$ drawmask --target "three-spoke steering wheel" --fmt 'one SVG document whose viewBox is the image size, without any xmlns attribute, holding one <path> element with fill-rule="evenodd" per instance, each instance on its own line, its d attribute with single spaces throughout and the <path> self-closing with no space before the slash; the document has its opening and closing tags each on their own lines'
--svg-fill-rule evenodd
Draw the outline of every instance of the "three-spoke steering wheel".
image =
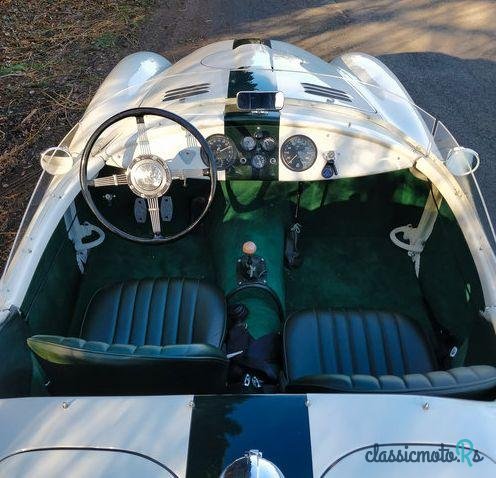
<svg viewBox="0 0 496 478">
<path fill-rule="evenodd" d="M 215 192 L 217 175 L 215 158 L 206 140 L 198 130 L 190 123 L 178 115 L 162 109 L 140 107 L 121 112 L 108 119 L 97 128 L 88 141 L 83 152 L 80 167 L 80 181 L 82 194 L 88 205 L 99 221 L 112 232 L 126 239 L 136 242 L 158 244 L 175 240 L 185 235 L 198 225 L 212 204 Z M 148 140 L 144 119 L 146 115 L 162 117 L 178 124 L 190 133 L 198 142 L 208 160 L 208 173 L 202 169 L 191 175 L 192 169 L 188 170 L 192 177 L 208 176 L 210 183 L 209 198 L 200 214 L 184 229 L 172 235 L 163 235 L 162 231 L 159 199 L 167 193 L 173 180 L 186 178 L 186 171 L 172 171 L 167 160 L 151 152 L 150 144 Z M 88 179 L 88 163 L 93 147 L 102 134 L 110 127 L 121 120 L 130 117 L 136 118 L 137 128 L 137 144 L 139 154 L 134 157 L 123 173 Z M 128 186 L 134 194 L 146 200 L 152 227 L 153 237 L 142 237 L 131 234 L 117 227 L 103 216 L 93 200 L 90 189 L 104 186 Z"/>
</svg>

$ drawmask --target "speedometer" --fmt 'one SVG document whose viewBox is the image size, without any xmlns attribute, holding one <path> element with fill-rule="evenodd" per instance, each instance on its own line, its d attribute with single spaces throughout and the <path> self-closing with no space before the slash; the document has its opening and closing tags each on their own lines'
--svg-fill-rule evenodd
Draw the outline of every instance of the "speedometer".
<svg viewBox="0 0 496 478">
<path fill-rule="evenodd" d="M 288 138 L 283 144 L 281 148 L 281 158 L 283 162 L 290 170 L 299 172 L 307 170 L 314 164 L 317 157 L 317 149 L 315 144 L 309 137 L 302 135 L 296 135 Z"/>
<path fill-rule="evenodd" d="M 217 170 L 225 170 L 230 168 L 235 162 L 237 151 L 233 141 L 225 135 L 219 134 L 215 134 L 208 137 L 207 141 L 214 155 L 216 162 Z M 204 164 L 208 166 L 208 158 L 202 148 L 201 155 Z"/>
</svg>

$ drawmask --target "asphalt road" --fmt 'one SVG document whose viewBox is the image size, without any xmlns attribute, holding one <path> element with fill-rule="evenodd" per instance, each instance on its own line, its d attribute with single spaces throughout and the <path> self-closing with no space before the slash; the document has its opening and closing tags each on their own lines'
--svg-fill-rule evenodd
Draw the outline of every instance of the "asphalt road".
<svg viewBox="0 0 496 478">
<path fill-rule="evenodd" d="M 143 33 L 142 48 L 159 52 L 174 62 L 201 46 L 221 39 L 255 37 L 278 39 L 295 44 L 327 60 L 347 51 L 362 51 L 379 57 L 401 80 L 417 104 L 439 119 L 448 127 L 460 144 L 477 150 L 481 157 L 481 165 L 477 174 L 493 217 L 496 218 L 496 131 L 494 126 L 496 107 L 496 1 L 480 0 L 441 1 L 425 0 L 339 1 L 303 0 L 162 0 Z"/>
</svg>

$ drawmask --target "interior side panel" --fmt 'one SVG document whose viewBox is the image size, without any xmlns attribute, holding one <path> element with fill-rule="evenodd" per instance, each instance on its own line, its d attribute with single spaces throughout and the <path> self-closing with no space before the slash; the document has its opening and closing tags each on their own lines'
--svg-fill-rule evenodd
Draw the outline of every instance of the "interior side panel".
<svg viewBox="0 0 496 478">
<path fill-rule="evenodd" d="M 65 335 L 68 331 L 73 312 L 81 275 L 76 262 L 76 255 L 73 244 L 68 237 L 63 219 L 57 227 L 52 236 L 39 263 L 24 300 L 21 306 L 21 312 L 29 327 L 32 334 L 44 334 Z"/>
<path fill-rule="evenodd" d="M 456 360 L 463 364 L 465 357 L 467 364 L 481 363 L 492 364 L 496 363 L 496 340 L 493 333 L 487 333 L 492 326 L 479 315 L 485 307 L 482 290 L 476 268 L 469 250 L 462 233 L 452 213 L 447 204 L 443 203 L 431 236 L 422 254 L 420 272 L 420 282 L 424 296 L 432 312 L 438 321 L 453 334 L 461 347 L 460 356 Z M 487 345 L 483 346 L 484 341 Z"/>
<path fill-rule="evenodd" d="M 26 340 L 29 336 L 29 328 L 18 311 L 12 310 L 9 316 L 4 323 L 0 330 L 0 398 L 19 397 L 29 395 L 31 391 L 32 371 L 32 367 L 31 354 L 26 344 Z"/>
</svg>

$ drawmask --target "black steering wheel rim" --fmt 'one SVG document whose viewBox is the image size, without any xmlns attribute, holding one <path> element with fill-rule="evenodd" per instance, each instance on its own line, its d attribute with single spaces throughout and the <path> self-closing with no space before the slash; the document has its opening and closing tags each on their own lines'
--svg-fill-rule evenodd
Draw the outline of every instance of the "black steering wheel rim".
<svg viewBox="0 0 496 478">
<path fill-rule="evenodd" d="M 215 195 L 217 180 L 217 175 L 215 158 L 206 140 L 196 127 L 178 115 L 169 111 L 150 107 L 139 107 L 126 110 L 118 113 L 114 115 L 101 124 L 92 134 L 86 144 L 81 157 L 80 170 L 79 176 L 82 195 L 91 210 L 102 224 L 113 233 L 125 239 L 135 242 L 150 244 L 162 244 L 176 240 L 184 236 L 193 230 L 202 220 L 211 206 Z M 209 164 L 208 166 L 209 172 L 210 190 L 208 200 L 201 214 L 183 230 L 172 235 L 161 237 L 148 238 L 133 235 L 117 227 L 105 218 L 95 204 L 88 186 L 87 169 L 89 159 L 93 148 L 96 142 L 104 131 L 114 124 L 126 118 L 133 117 L 143 117 L 145 116 L 158 116 L 173 121 L 181 126 L 194 136 L 207 156 Z"/>
</svg>

